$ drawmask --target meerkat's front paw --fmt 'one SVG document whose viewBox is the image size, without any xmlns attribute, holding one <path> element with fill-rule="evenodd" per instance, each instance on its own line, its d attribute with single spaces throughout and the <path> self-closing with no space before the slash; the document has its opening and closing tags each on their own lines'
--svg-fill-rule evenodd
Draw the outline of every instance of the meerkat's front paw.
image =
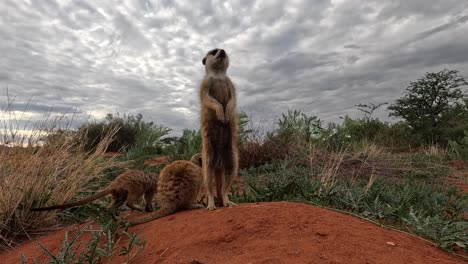
<svg viewBox="0 0 468 264">
<path fill-rule="evenodd" d="M 223 109 L 221 108 L 217 110 L 216 113 L 216 118 L 220 121 L 224 123 L 225 123 L 225 114 Z"/>
</svg>

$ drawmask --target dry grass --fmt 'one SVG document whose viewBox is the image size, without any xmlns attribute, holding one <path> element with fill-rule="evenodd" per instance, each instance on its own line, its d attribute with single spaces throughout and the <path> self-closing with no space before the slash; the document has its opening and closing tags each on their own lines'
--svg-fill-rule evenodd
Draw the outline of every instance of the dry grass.
<svg viewBox="0 0 468 264">
<path fill-rule="evenodd" d="M 431 145 L 422 148 L 422 152 L 427 155 L 436 156 L 446 156 L 448 152 L 447 148 L 443 148 L 437 145 Z"/>
<path fill-rule="evenodd" d="M 0 137 L 0 249 L 15 247 L 15 241 L 37 234 L 56 225 L 57 211 L 43 212 L 30 212 L 30 208 L 47 204 L 63 203 L 72 199 L 105 169 L 116 165 L 114 159 L 102 156 L 116 131 L 111 131 L 101 142 L 96 150 L 90 153 L 85 152 L 77 139 L 80 135 L 75 134 L 55 138 L 51 141 L 40 144 L 43 136 L 55 133 L 59 130 L 62 118 L 52 120 L 50 115 L 35 123 L 31 122 L 29 127 L 20 128 L 29 133 L 17 133 L 19 121 L 8 107 L 3 107 L 1 113 L 2 117 L 8 116 L 8 121 L 4 121 Z"/>
</svg>

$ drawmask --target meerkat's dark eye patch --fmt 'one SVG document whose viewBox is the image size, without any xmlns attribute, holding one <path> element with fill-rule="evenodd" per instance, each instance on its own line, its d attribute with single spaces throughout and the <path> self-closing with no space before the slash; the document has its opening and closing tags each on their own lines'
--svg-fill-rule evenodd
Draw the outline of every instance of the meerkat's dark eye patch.
<svg viewBox="0 0 468 264">
<path fill-rule="evenodd" d="M 208 54 L 215 56 L 213 55 L 217 55 L 216 54 L 218 50 L 219 49 L 215 49 L 213 50 Z"/>
</svg>

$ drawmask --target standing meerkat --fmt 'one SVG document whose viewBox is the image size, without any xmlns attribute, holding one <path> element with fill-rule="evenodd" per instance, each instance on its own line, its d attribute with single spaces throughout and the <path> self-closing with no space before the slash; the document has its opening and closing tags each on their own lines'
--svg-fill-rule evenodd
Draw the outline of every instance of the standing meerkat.
<svg viewBox="0 0 468 264">
<path fill-rule="evenodd" d="M 200 119 L 201 123 L 202 142 L 203 170 L 204 181 L 207 192 L 207 209 L 212 210 L 216 209 L 214 201 L 214 193 L 216 192 L 220 206 L 234 206 L 235 204 L 229 200 L 227 193 L 238 170 L 238 127 L 236 113 L 236 91 L 232 82 L 226 73 L 229 66 L 229 58 L 226 52 L 222 49 L 213 49 L 207 53 L 202 62 L 205 67 L 205 75 L 200 87 L 201 113 Z"/>
<path fill-rule="evenodd" d="M 103 190 L 93 195 L 79 201 L 47 207 L 36 208 L 32 208 L 31 211 L 45 211 L 57 209 L 63 209 L 83 205 L 110 194 L 112 195 L 113 201 L 109 208 L 109 209 L 115 219 L 118 214 L 117 209 L 126 203 L 129 208 L 143 212 L 142 209 L 133 204 L 143 196 L 146 203 L 145 210 L 146 212 L 150 212 L 154 210 L 153 207 L 152 202 L 157 186 L 157 174 L 153 173 L 135 170 L 130 170 L 121 174 L 116 178 Z"/>
<path fill-rule="evenodd" d="M 203 208 L 204 206 L 195 202 L 203 186 L 203 179 L 201 167 L 202 161 L 202 156 L 199 152 L 198 154 L 193 155 L 190 161 L 182 160 L 175 161 L 166 166 L 160 173 L 157 185 L 156 201 L 160 208 L 160 209 L 146 216 L 137 219 L 126 221 L 131 226 L 148 222 L 174 213 L 177 211 L 190 209 Z"/>
</svg>

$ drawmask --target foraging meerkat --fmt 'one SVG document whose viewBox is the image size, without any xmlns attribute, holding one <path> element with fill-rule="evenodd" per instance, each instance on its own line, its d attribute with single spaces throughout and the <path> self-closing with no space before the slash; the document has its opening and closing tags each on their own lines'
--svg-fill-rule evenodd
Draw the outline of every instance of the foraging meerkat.
<svg viewBox="0 0 468 264">
<path fill-rule="evenodd" d="M 160 209 L 146 216 L 137 219 L 126 221 L 131 226 L 148 222 L 174 213 L 177 211 L 189 209 L 203 208 L 204 206 L 195 202 L 203 186 L 203 179 L 201 167 L 202 163 L 202 156 L 199 152 L 198 154 L 193 155 L 190 161 L 182 160 L 175 161 L 166 166 L 160 173 L 157 184 L 156 201 L 160 208 Z"/>
<path fill-rule="evenodd" d="M 214 201 L 214 188 L 216 188 L 216 192 L 220 206 L 234 206 L 235 204 L 229 200 L 227 193 L 238 170 L 238 129 L 236 113 L 236 91 L 232 82 L 226 73 L 229 66 L 229 58 L 226 52 L 222 49 L 213 49 L 206 54 L 202 61 L 205 66 L 205 75 L 200 87 L 201 113 L 200 117 L 202 138 L 203 174 L 208 200 L 207 209 L 212 210 L 216 209 Z"/>
<path fill-rule="evenodd" d="M 90 202 L 110 194 L 112 195 L 113 201 L 109 208 L 114 218 L 118 215 L 117 209 L 125 203 L 129 208 L 143 212 L 142 209 L 134 205 L 134 202 L 138 201 L 143 195 L 146 203 L 145 210 L 146 212 L 150 212 L 154 210 L 153 208 L 152 201 L 156 190 L 157 174 L 135 170 L 130 170 L 121 174 L 116 178 L 103 190 L 93 195 L 79 201 L 47 207 L 37 208 L 32 208 L 31 211 L 44 211 L 58 209 L 63 209 L 83 205 Z"/>
</svg>

